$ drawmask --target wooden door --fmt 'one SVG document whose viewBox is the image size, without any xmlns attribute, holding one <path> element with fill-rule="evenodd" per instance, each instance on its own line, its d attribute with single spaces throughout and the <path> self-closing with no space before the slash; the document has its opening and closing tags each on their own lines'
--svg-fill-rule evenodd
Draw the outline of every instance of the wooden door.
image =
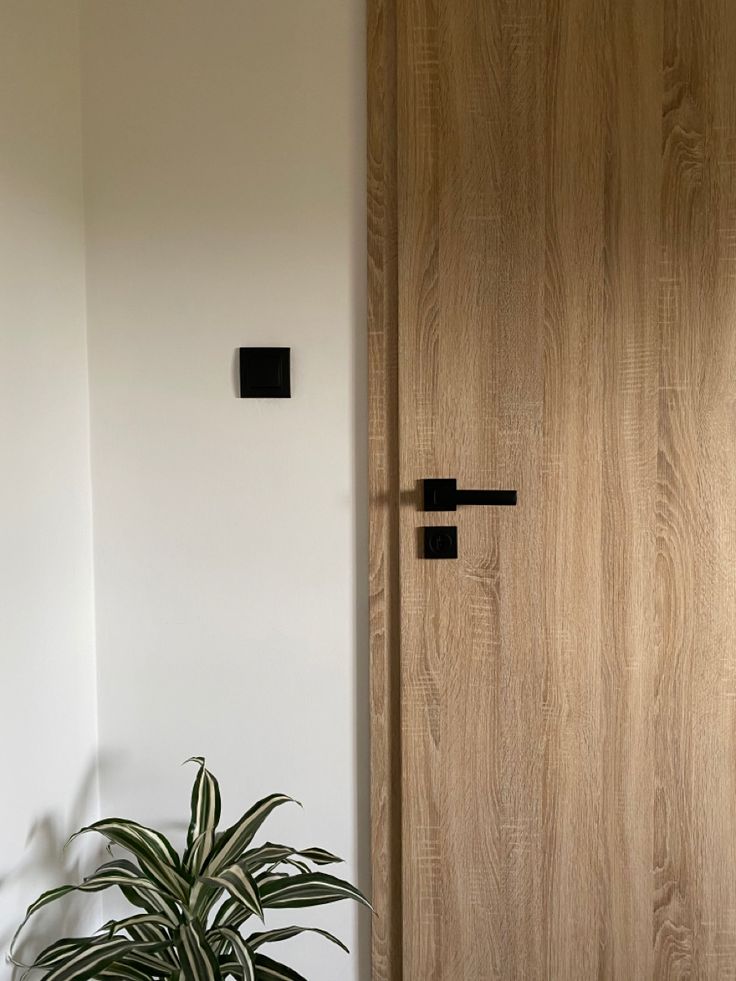
<svg viewBox="0 0 736 981">
<path fill-rule="evenodd" d="M 369 29 L 372 713 L 373 719 L 374 981 L 736 979 L 736 0 L 370 0 Z M 461 508 L 455 513 L 422 513 L 418 482 L 428 477 L 455 477 L 462 488 L 516 488 L 516 508 Z M 458 526 L 458 560 L 429 561 L 422 556 L 419 528 L 443 523 Z"/>
</svg>

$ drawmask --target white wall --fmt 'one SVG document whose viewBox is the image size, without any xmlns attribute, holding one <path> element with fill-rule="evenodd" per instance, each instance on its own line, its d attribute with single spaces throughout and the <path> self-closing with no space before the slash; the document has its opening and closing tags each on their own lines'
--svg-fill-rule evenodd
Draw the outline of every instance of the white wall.
<svg viewBox="0 0 736 981">
<path fill-rule="evenodd" d="M 223 785 L 227 821 L 268 791 L 282 790 L 302 800 L 305 810 L 283 809 L 269 832 L 272 839 L 330 846 L 348 858 L 346 872 L 367 887 L 367 687 L 364 462 L 364 36 L 362 0 L 125 0 L 88 0 L 83 7 L 83 76 L 92 426 L 102 809 L 147 821 L 185 817 L 191 773 L 177 767 L 190 754 L 205 754 Z M 244 401 L 234 397 L 233 360 L 236 347 L 259 344 L 292 346 L 293 398 L 288 401 Z M 312 938 L 283 946 L 283 958 L 321 981 L 356 978 L 358 962 Z M 302 922 L 331 925 L 367 961 L 368 918 L 342 905 L 300 916 Z"/>
<path fill-rule="evenodd" d="M 53 0 L 2 0 L 0 7 L 0 460 L 0 651 L 2 655 L 2 707 L 0 721 L 3 780 L 0 807 L 0 946 L 3 950 L 22 910 L 38 892 L 76 872 L 73 853 L 60 854 L 64 838 L 97 808 L 93 761 L 95 742 L 95 688 L 87 374 L 85 342 L 84 236 L 82 190 L 78 9 L 76 3 Z M 10 977 L 10 969 L 0 959 L 0 977 Z"/>
</svg>

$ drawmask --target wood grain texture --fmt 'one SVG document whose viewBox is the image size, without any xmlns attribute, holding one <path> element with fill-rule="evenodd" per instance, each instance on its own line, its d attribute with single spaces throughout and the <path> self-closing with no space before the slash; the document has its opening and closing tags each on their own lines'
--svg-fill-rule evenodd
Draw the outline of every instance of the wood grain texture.
<svg viewBox="0 0 736 981">
<path fill-rule="evenodd" d="M 724 2 L 699 3 L 666 0 L 664 41 L 663 164 L 660 225 L 659 331 L 661 340 L 659 403 L 657 521 L 657 572 L 658 656 L 655 701 L 655 962 L 658 977 L 735 978 L 736 972 L 736 862 L 734 752 L 735 562 L 736 528 L 734 450 L 736 391 L 736 286 L 734 256 L 736 212 L 736 7 Z"/>
<path fill-rule="evenodd" d="M 372 981 L 401 981 L 401 837 L 399 620 L 398 513 L 399 489 L 398 446 L 398 356 L 396 154 L 396 10 L 390 0 L 369 0 L 367 21 L 368 111 L 368 355 L 369 377 L 369 587 L 371 679 L 371 758 L 372 900 L 375 911 L 372 934 Z"/>
<path fill-rule="evenodd" d="M 372 556 L 383 591 L 394 574 L 400 586 L 400 634 L 392 651 L 394 728 L 376 713 L 374 849 L 385 849 L 384 808 L 400 786 L 401 842 L 374 860 L 374 868 L 400 878 L 401 931 L 376 951 L 374 981 L 403 976 L 406 981 L 736 979 L 736 3 L 722 0 L 395 0 L 395 117 L 381 116 L 397 158 L 390 182 L 397 224 L 382 226 L 397 247 L 398 392 L 393 410 L 379 415 L 382 438 L 398 430 L 399 487 L 390 497 L 399 536 L 388 541 L 381 511 Z M 456 476 L 461 486 L 517 488 L 519 507 L 420 513 L 417 482 L 429 476 Z M 459 525 L 459 561 L 427 563 L 418 552 L 418 528 L 427 523 Z M 385 706 L 385 661 L 374 661 L 374 702 Z M 385 392 L 385 375 L 377 373 L 371 386 Z"/>
</svg>

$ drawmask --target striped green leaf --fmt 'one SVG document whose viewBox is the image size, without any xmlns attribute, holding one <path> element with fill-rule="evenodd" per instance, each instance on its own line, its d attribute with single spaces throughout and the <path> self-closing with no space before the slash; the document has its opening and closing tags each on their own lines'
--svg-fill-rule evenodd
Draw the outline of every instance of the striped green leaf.
<svg viewBox="0 0 736 981">
<path fill-rule="evenodd" d="M 165 927 L 159 927 L 154 924 L 135 924 L 129 923 L 125 929 L 129 936 L 140 944 L 162 942 L 169 940 L 169 933 L 171 926 Z"/>
<path fill-rule="evenodd" d="M 99 867 L 96 871 L 95 876 L 114 878 L 123 877 L 111 884 L 118 885 L 126 899 L 133 905 L 139 907 L 150 914 L 163 916 L 174 927 L 181 921 L 176 901 L 168 896 L 157 884 L 146 878 L 141 870 L 131 861 L 124 859 L 117 859 Z"/>
<path fill-rule="evenodd" d="M 371 908 L 365 896 L 355 887 L 347 881 L 322 873 L 309 873 L 271 881 L 258 883 L 262 906 L 273 908 L 291 908 L 326 904 L 346 899 L 351 899 Z"/>
<path fill-rule="evenodd" d="M 251 872 L 253 873 L 268 865 L 274 866 L 289 859 L 300 858 L 319 866 L 328 864 L 341 863 L 342 859 L 323 849 L 317 848 L 311 848 L 299 850 L 289 846 L 269 842 L 257 848 L 245 852 L 239 861 Z"/>
<path fill-rule="evenodd" d="M 348 954 L 349 950 L 343 942 L 329 932 L 316 928 L 292 926 L 274 929 L 252 934 L 247 939 L 247 943 L 251 950 L 256 950 L 265 943 L 282 942 L 303 933 L 314 933 L 323 937 L 341 948 Z"/>
<path fill-rule="evenodd" d="M 238 863 L 224 870 L 218 876 L 207 876 L 202 879 L 206 884 L 214 888 L 224 890 L 228 893 L 230 897 L 236 900 L 248 911 L 262 918 L 262 910 L 257 883 L 249 872 Z"/>
<path fill-rule="evenodd" d="M 206 768 L 204 757 L 193 757 L 189 762 L 194 762 L 200 766 L 192 788 L 191 807 L 191 815 L 187 838 L 187 847 L 184 859 L 184 867 L 196 876 L 201 870 L 205 860 L 212 850 L 215 842 L 215 832 L 220 819 L 221 803 L 218 781 Z"/>
<path fill-rule="evenodd" d="M 213 928 L 220 926 L 232 926 L 231 917 L 240 914 L 243 910 L 242 905 L 237 901 L 230 897 L 224 901 L 215 914 L 213 921 Z M 244 919 L 248 917 L 244 914 Z"/>
<path fill-rule="evenodd" d="M 255 954 L 256 968 L 256 981 L 307 981 L 304 977 L 292 969 L 261 954 Z"/>
<path fill-rule="evenodd" d="M 338 857 L 321 848 L 296 849 L 271 842 L 253 849 L 252 840 L 274 808 L 293 799 L 278 793 L 262 799 L 222 834 L 216 834 L 221 808 L 219 786 L 200 756 L 192 759 L 198 768 L 193 787 L 185 857 L 181 861 L 165 835 L 136 823 L 112 817 L 85 827 L 78 834 L 95 831 L 130 854 L 106 863 L 78 885 L 66 885 L 47 891 L 31 905 L 11 944 L 11 952 L 28 918 L 45 906 L 73 892 L 94 892 L 117 886 L 138 912 L 106 922 L 94 937 L 67 937 L 45 948 L 32 966 L 44 973 L 44 981 L 218 981 L 229 975 L 240 981 L 305 981 L 297 972 L 259 953 L 263 945 L 284 941 L 310 931 L 347 950 L 340 940 L 322 929 L 295 926 L 264 930 L 244 938 L 238 930 L 251 915 L 262 916 L 264 906 L 279 908 L 313 906 L 349 898 L 368 905 L 364 896 L 349 883 L 310 869 L 340 861 Z"/>
<path fill-rule="evenodd" d="M 93 936 L 89 937 L 66 938 L 56 942 L 43 949 L 36 958 L 32 966 L 34 968 L 50 968 L 66 961 L 70 955 L 82 947 L 87 947 L 101 938 Z"/>
<path fill-rule="evenodd" d="M 130 953 L 124 957 L 123 962 L 128 966 L 139 971 L 154 971 L 158 974 L 163 973 L 167 975 L 179 969 L 173 951 L 174 942 L 171 933 L 172 925 L 163 916 L 140 914 L 123 919 L 108 921 L 99 931 L 105 931 L 110 938 L 124 930 L 135 943 Z"/>
<path fill-rule="evenodd" d="M 203 865 L 202 875 L 192 888 L 190 899 L 190 907 L 198 917 L 205 918 L 210 910 L 218 895 L 216 887 L 204 881 L 206 877 L 216 877 L 225 869 L 239 861 L 242 857 L 244 852 L 263 823 L 276 807 L 288 802 L 296 802 L 292 798 L 282 794 L 274 794 L 256 803 L 240 820 L 220 835 Z"/>
<path fill-rule="evenodd" d="M 288 802 L 295 802 L 291 797 L 281 794 L 273 794 L 256 803 L 241 819 L 223 833 L 208 856 L 203 870 L 206 875 L 212 876 L 238 861 L 263 823 L 276 807 Z"/>
<path fill-rule="evenodd" d="M 115 885 L 128 888 L 134 888 L 136 892 L 147 891 L 153 895 L 159 891 L 159 886 L 140 875 L 136 874 L 136 870 L 132 863 L 112 862 L 102 866 L 91 876 L 78 885 L 63 885 L 47 891 L 29 906 L 23 921 L 18 928 L 11 943 L 11 952 L 23 928 L 33 914 L 53 902 L 76 891 L 87 892 L 101 891 Z"/>
<path fill-rule="evenodd" d="M 228 944 L 240 967 L 241 971 L 240 976 L 246 981 L 255 981 L 255 963 L 251 949 L 236 930 L 225 928 L 221 928 L 216 931 Z"/>
<path fill-rule="evenodd" d="M 104 938 L 73 951 L 64 961 L 57 964 L 45 977 L 45 981 L 86 981 L 97 976 L 106 968 L 118 960 L 133 946 L 132 942 L 119 938 Z"/>
<path fill-rule="evenodd" d="M 324 849 L 316 847 L 300 850 L 297 854 L 308 861 L 319 866 L 344 863 L 343 859 Z"/>
<path fill-rule="evenodd" d="M 128 931 L 148 927 L 154 927 L 165 928 L 171 925 L 169 920 L 161 914 L 155 913 L 142 913 L 121 919 L 109 921 L 101 927 L 98 933 L 105 931 L 110 937 L 124 930 Z M 166 935 L 160 930 L 151 932 L 148 937 L 149 942 L 165 941 Z M 139 932 L 138 936 L 144 936 L 145 930 L 143 934 Z"/>
<path fill-rule="evenodd" d="M 284 860 L 282 864 L 295 869 L 300 873 L 307 874 L 311 871 L 310 866 L 306 863 L 293 858 L 289 858 Z"/>
<path fill-rule="evenodd" d="M 179 968 L 178 963 L 174 956 L 166 956 L 165 952 L 150 953 L 141 947 L 134 947 L 123 959 L 124 964 L 134 969 L 157 975 L 165 975 L 178 974 Z M 173 939 L 171 945 L 173 946 Z"/>
<path fill-rule="evenodd" d="M 188 981 L 219 981 L 221 976 L 217 959 L 206 939 L 200 925 L 196 921 L 180 925 L 176 945 L 183 976 Z"/>
<path fill-rule="evenodd" d="M 237 981 L 242 981 L 243 977 L 243 970 L 239 962 L 231 956 L 220 960 L 220 970 L 223 978 L 232 977 L 237 979 Z"/>
<path fill-rule="evenodd" d="M 99 975 L 100 979 L 105 979 L 111 981 L 151 981 L 151 973 L 144 970 L 140 970 L 124 963 L 115 963 L 110 967 L 104 969 Z"/>
<path fill-rule="evenodd" d="M 267 866 L 274 866 L 297 852 L 295 848 L 288 846 L 268 842 L 257 848 L 244 852 L 241 862 L 250 872 L 254 873 Z"/>
<path fill-rule="evenodd" d="M 166 837 L 158 832 L 132 821 L 114 818 L 107 818 L 81 829 L 70 840 L 84 833 L 96 832 L 104 836 L 112 843 L 124 848 L 136 857 L 143 872 L 173 897 L 184 902 L 188 901 L 190 885 L 183 874 L 178 856 Z"/>
</svg>

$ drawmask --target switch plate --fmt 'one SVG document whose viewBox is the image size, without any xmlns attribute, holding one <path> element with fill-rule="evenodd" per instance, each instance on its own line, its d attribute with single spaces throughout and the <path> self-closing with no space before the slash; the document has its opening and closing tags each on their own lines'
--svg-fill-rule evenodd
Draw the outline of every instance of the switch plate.
<svg viewBox="0 0 736 981">
<path fill-rule="evenodd" d="M 245 347 L 239 349 L 240 391 L 240 398 L 290 398 L 290 347 Z"/>
</svg>

